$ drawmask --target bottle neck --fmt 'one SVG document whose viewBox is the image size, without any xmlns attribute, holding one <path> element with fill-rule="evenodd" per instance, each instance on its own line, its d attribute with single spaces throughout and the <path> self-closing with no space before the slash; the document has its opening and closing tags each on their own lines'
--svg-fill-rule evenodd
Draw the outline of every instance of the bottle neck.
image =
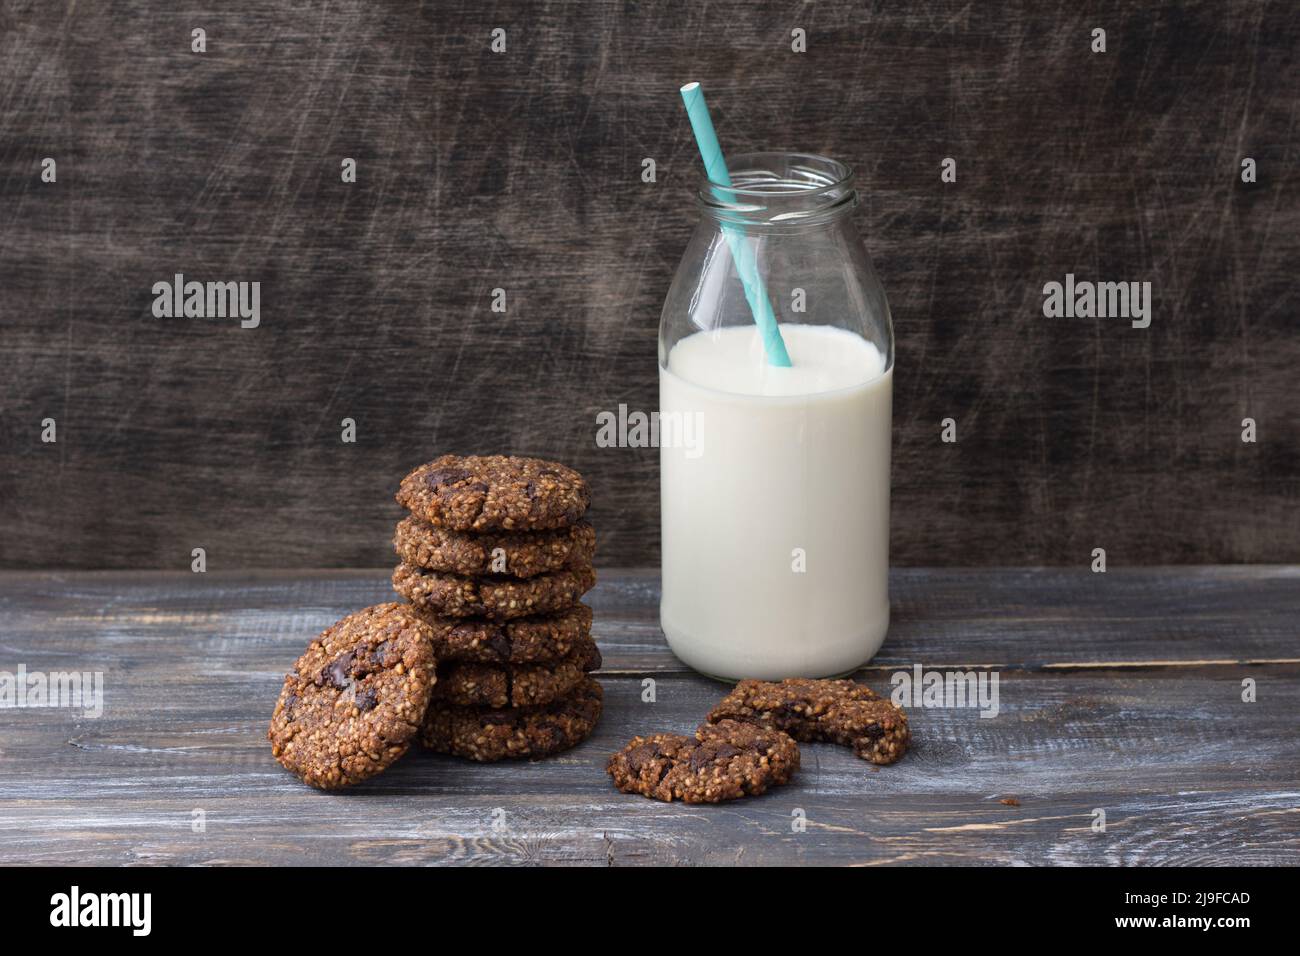
<svg viewBox="0 0 1300 956">
<path fill-rule="evenodd" d="M 828 224 L 848 215 L 858 205 L 852 168 L 835 160 L 811 154 L 767 152 L 736 155 L 729 160 L 731 184 L 725 185 L 702 179 L 698 187 L 697 200 L 704 215 L 713 221 L 742 227 L 748 232 L 787 231 Z"/>
</svg>

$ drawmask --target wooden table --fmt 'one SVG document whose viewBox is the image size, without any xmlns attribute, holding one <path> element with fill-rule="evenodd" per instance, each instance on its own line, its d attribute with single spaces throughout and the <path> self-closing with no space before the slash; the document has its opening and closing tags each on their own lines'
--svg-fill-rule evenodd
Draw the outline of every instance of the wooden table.
<svg viewBox="0 0 1300 956">
<path fill-rule="evenodd" d="M 886 646 L 858 678 L 883 692 L 899 670 L 989 668 L 999 673 L 1000 714 L 989 720 L 974 709 L 911 709 L 914 750 L 898 765 L 876 769 L 836 746 L 806 744 L 797 782 L 761 798 L 702 808 L 660 803 L 615 792 L 603 771 L 606 756 L 639 731 L 691 731 L 724 688 L 687 670 L 669 654 L 657 625 L 658 578 L 653 570 L 605 570 L 590 599 L 604 656 L 605 715 L 593 738 L 569 753 L 542 762 L 481 765 L 414 752 L 382 776 L 350 791 L 323 795 L 302 785 L 273 761 L 263 734 L 285 670 L 315 633 L 348 611 L 391 597 L 384 570 L 229 573 L 0 573 L 0 671 L 103 671 L 104 715 L 92 720 L 66 708 L 0 710 L 0 863 L 142 864 L 219 863 L 357 864 L 506 863 L 589 864 L 1297 864 L 1300 852 L 1300 568 L 1252 566 L 1119 570 L 896 570 L 893 575 L 894 622 Z M 1242 702 L 1246 678 L 1255 681 L 1257 702 Z M 646 680 L 654 680 L 655 703 L 642 701 Z M 1094 832 L 1097 809 L 1105 811 L 1106 831 Z"/>
</svg>

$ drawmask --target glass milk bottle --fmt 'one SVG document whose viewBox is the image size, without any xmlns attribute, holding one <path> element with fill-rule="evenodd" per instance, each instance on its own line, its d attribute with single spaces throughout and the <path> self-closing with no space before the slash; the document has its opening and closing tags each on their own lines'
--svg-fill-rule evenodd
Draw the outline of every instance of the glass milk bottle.
<svg viewBox="0 0 1300 956">
<path fill-rule="evenodd" d="M 686 664 L 708 675 L 729 679 L 835 676 L 853 671 L 877 653 L 889 623 L 888 538 L 893 341 L 889 305 L 852 219 L 857 200 L 850 168 L 826 157 L 785 152 L 730 156 L 732 187 L 701 181 L 697 198 L 701 216 L 663 306 L 659 339 L 662 542 L 661 624 L 673 651 Z M 746 281 L 768 297 L 791 364 L 774 365 L 746 295 Z"/>
</svg>

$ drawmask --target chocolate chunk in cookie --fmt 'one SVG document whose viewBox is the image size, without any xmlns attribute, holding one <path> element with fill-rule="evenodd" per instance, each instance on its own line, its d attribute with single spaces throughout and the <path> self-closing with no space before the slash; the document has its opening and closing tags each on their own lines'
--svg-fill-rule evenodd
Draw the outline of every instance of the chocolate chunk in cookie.
<svg viewBox="0 0 1300 956">
<path fill-rule="evenodd" d="M 550 664 L 495 665 L 472 663 L 448 663 L 440 667 L 433 699 L 440 704 L 497 708 L 524 707 L 545 704 L 565 696 L 583 681 L 587 673 L 601 667 L 601 655 L 594 642 L 589 640 L 586 644 L 578 647 L 566 658 Z"/>
<path fill-rule="evenodd" d="M 415 515 L 437 526 L 458 531 L 526 531 L 562 528 L 576 523 L 587 509 L 591 497 L 582 475 L 564 465 L 540 459 L 502 456 L 467 456 L 445 455 L 415 469 L 402 480 L 396 501 Z"/>
<path fill-rule="evenodd" d="M 589 567 L 552 572 L 524 580 L 475 578 L 424 570 L 402 563 L 393 571 L 392 582 L 395 590 L 423 611 L 442 617 L 481 616 L 501 620 L 556 612 L 577 604 L 580 597 L 596 584 L 595 572 Z"/>
<path fill-rule="evenodd" d="M 602 708 L 602 689 L 594 679 L 584 678 L 568 695 L 547 705 L 507 710 L 449 706 L 433 703 L 427 712 L 420 736 L 422 744 L 433 751 L 452 754 L 481 762 L 490 762 L 506 759 L 543 757 L 575 746 L 591 733 L 600 717 Z"/>
<path fill-rule="evenodd" d="M 771 786 L 787 783 L 799 768 L 800 754 L 794 739 L 782 732 L 732 720 L 700 726 L 693 738 L 669 733 L 636 738 L 609 759 L 607 770 L 619 790 L 669 802 L 677 798 L 687 803 L 715 803 L 746 796 L 761 795 Z"/>
<path fill-rule="evenodd" d="M 287 675 L 267 733 L 277 761 L 313 786 L 328 790 L 359 782 L 384 770 L 405 752 L 421 724 L 436 679 L 431 630 L 405 605 L 393 603 L 374 606 L 349 615 L 324 631 L 295 663 L 293 672 Z"/>
<path fill-rule="evenodd" d="M 405 564 L 424 569 L 469 576 L 496 575 L 518 578 L 530 578 L 543 573 L 574 567 L 591 566 L 597 538 L 591 525 L 583 521 L 569 527 L 549 531 L 473 534 L 440 528 L 416 516 L 408 516 L 397 525 L 393 541 L 395 550 Z"/>
<path fill-rule="evenodd" d="M 852 747 L 858 756 L 876 764 L 891 764 L 903 756 L 910 742 L 910 730 L 905 712 L 891 701 L 880 698 L 868 688 L 849 680 L 820 680 L 792 678 L 779 682 L 742 680 L 708 716 L 710 722 L 740 720 L 784 731 L 800 741 L 825 741 Z"/>
<path fill-rule="evenodd" d="M 553 663 L 569 656 L 574 650 L 591 643 L 592 610 L 582 603 L 555 613 L 498 621 L 482 618 L 444 618 L 414 609 L 432 629 L 435 655 L 442 662 L 458 661 L 497 664 Z"/>
</svg>

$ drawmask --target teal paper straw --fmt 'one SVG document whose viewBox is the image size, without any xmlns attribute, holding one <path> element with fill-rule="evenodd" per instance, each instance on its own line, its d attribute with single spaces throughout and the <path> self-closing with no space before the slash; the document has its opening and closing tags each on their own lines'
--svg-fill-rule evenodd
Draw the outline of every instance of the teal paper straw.
<svg viewBox="0 0 1300 956">
<path fill-rule="evenodd" d="M 771 366 L 788 367 L 792 365 L 758 269 L 755 254 L 746 240 L 743 229 L 729 223 L 722 223 L 722 230 L 737 268 L 752 315 L 762 337 L 768 361 Z M 728 187 L 732 184 L 699 82 L 691 82 L 681 88 L 681 93 L 708 179 L 717 186 Z M 714 194 L 721 202 L 728 202 L 728 196 L 724 190 L 715 189 Z"/>
</svg>

